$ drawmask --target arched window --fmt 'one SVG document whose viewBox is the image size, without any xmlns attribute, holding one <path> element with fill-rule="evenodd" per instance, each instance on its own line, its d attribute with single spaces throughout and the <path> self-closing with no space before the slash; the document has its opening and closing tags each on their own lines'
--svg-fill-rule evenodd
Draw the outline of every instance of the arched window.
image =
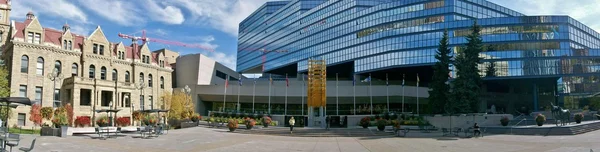
<svg viewBox="0 0 600 152">
<path fill-rule="evenodd" d="M 130 75 L 129 71 L 126 71 L 125 74 L 125 82 L 130 82 Z"/>
<path fill-rule="evenodd" d="M 164 77 L 161 76 L 160 79 L 160 88 L 163 89 L 164 89 Z"/>
<path fill-rule="evenodd" d="M 142 73 L 140 73 L 139 78 L 139 82 L 137 83 L 143 83 L 144 81 L 144 74 Z"/>
<path fill-rule="evenodd" d="M 28 56 L 24 55 L 23 55 L 21 59 L 21 73 L 28 73 L 28 64 L 29 66 L 28 62 L 29 60 Z"/>
<path fill-rule="evenodd" d="M 61 62 L 57 60 L 56 62 L 55 60 L 55 64 L 54 71 L 55 69 L 58 73 L 59 75 L 62 71 L 62 66 Z"/>
<path fill-rule="evenodd" d="M 118 71 L 115 69 L 113 69 L 112 74 L 112 79 L 113 81 L 117 81 L 118 79 Z"/>
<path fill-rule="evenodd" d="M 68 49 L 71 50 L 72 50 L 72 41 L 68 41 Z"/>
<path fill-rule="evenodd" d="M 89 78 L 95 78 L 95 66 L 94 65 L 90 65 L 89 70 Z"/>
<path fill-rule="evenodd" d="M 149 74 L 148 77 L 148 87 L 153 87 L 152 78 L 152 74 Z"/>
<path fill-rule="evenodd" d="M 64 40 L 63 43 L 63 49 L 68 49 L 67 44 L 67 40 Z"/>
<path fill-rule="evenodd" d="M 37 61 L 36 70 L 36 74 L 39 75 L 43 75 L 44 71 L 44 59 L 42 57 L 38 57 Z"/>
<path fill-rule="evenodd" d="M 101 78 L 102 80 L 106 80 L 106 69 L 103 65 L 101 68 Z"/>
<path fill-rule="evenodd" d="M 78 65 L 75 63 L 73 63 L 72 66 L 72 76 L 77 76 L 78 74 Z"/>
</svg>

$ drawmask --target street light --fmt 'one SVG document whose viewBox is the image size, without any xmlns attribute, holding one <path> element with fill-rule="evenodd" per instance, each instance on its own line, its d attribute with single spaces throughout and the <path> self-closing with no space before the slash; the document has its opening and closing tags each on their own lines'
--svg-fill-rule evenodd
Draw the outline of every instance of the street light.
<svg viewBox="0 0 600 152">
<path fill-rule="evenodd" d="M 143 96 L 143 91 L 145 87 L 145 85 L 144 81 L 142 81 L 136 85 L 135 88 L 140 90 L 140 110 L 144 110 L 144 103 L 143 99 L 142 99 L 144 95 Z"/>
<path fill-rule="evenodd" d="M 54 82 L 53 97 L 55 96 L 56 84 L 56 82 L 62 80 L 63 78 L 63 76 L 61 72 L 59 72 L 57 68 L 54 68 L 51 74 L 49 75 L 48 76 L 49 79 Z M 43 107 L 43 101 L 40 101 L 40 106 Z M 53 106 L 55 102 L 56 102 L 53 98 Z M 61 105 L 59 105 L 54 106 L 57 107 Z M 60 87 L 59 89 L 59 94 L 60 92 Z"/>
<path fill-rule="evenodd" d="M 109 117 L 110 121 L 110 125 L 113 126 L 114 125 L 113 121 L 114 123 L 113 114 L 111 111 Z M 113 107 L 113 102 L 111 101 L 109 101 L 109 109 L 111 110 L 113 109 L 112 105 Z"/>
</svg>

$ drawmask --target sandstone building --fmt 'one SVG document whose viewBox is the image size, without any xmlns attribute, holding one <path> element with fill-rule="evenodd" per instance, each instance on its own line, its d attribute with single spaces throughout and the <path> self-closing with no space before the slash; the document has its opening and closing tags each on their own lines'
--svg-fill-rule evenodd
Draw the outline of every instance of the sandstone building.
<svg viewBox="0 0 600 152">
<path fill-rule="evenodd" d="M 71 32 L 69 25 L 65 24 L 60 30 L 44 27 L 40 24 L 39 19 L 30 11 L 23 22 L 9 21 L 10 1 L 0 0 L 0 37 L 3 45 L 2 50 L 2 57 L 11 75 L 10 80 L 11 96 L 27 97 L 40 103 L 44 107 L 56 107 L 69 103 L 74 107 L 75 117 L 82 116 L 106 115 L 106 113 L 94 113 L 94 110 L 114 108 L 122 110 L 117 113 L 118 117 L 130 117 L 132 111 L 144 109 L 162 109 L 162 103 L 160 98 L 163 92 L 172 92 L 172 75 L 173 70 L 170 65 L 175 63 L 178 53 L 164 49 L 151 52 L 146 44 L 135 44 L 127 45 L 121 42 L 117 43 L 108 42 L 106 35 L 99 26 L 88 36 L 80 35 Z M 19 106 L 13 113 L 8 125 L 32 127 L 33 123 L 29 119 L 29 112 L 30 106 Z M 56 81 L 52 81 L 57 77 Z"/>
</svg>

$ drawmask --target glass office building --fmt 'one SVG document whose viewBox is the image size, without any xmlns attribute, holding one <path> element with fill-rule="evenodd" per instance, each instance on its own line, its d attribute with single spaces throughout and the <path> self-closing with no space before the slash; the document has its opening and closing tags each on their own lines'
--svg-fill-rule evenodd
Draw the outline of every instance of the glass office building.
<svg viewBox="0 0 600 152">
<path fill-rule="evenodd" d="M 385 79 L 384 73 L 390 73 L 390 79 L 412 81 L 416 81 L 417 72 L 421 80 L 422 86 L 426 86 L 433 72 L 431 66 L 437 61 L 434 57 L 439 41 L 445 28 L 449 31 L 451 49 L 456 51 L 467 43 L 465 38 L 470 32 L 470 28 L 475 20 L 482 28 L 481 34 L 485 44 L 490 50 L 481 53 L 484 62 L 479 66 L 485 81 L 482 106 L 496 105 L 499 111 L 510 113 L 524 107 L 530 110 L 543 110 L 551 101 L 571 108 L 580 108 L 595 100 L 595 96 L 600 90 L 600 77 L 598 73 L 600 69 L 600 34 L 582 23 L 568 16 L 528 16 L 505 7 L 483 0 L 293 0 L 268 2 L 261 7 L 239 24 L 237 71 L 243 73 L 254 73 L 259 72 L 279 74 L 290 73 L 306 73 L 308 59 L 325 59 L 328 65 L 328 71 L 345 74 L 339 77 L 351 79 L 352 75 L 365 76 L 373 74 L 375 79 Z M 486 76 L 485 72 L 490 63 L 495 65 L 495 75 Z"/>
</svg>

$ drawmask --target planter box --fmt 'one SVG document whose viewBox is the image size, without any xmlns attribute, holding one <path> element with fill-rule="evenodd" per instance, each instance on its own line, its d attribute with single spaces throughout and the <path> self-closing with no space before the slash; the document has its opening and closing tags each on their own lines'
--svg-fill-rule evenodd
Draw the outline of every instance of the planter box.
<svg viewBox="0 0 600 152">
<path fill-rule="evenodd" d="M 41 136 L 56 136 L 60 135 L 60 128 L 43 127 L 42 127 L 41 131 L 40 132 Z"/>
<path fill-rule="evenodd" d="M 180 124 L 182 129 L 183 128 L 187 128 L 194 127 L 198 126 L 198 123 L 196 122 L 181 122 Z"/>
</svg>

